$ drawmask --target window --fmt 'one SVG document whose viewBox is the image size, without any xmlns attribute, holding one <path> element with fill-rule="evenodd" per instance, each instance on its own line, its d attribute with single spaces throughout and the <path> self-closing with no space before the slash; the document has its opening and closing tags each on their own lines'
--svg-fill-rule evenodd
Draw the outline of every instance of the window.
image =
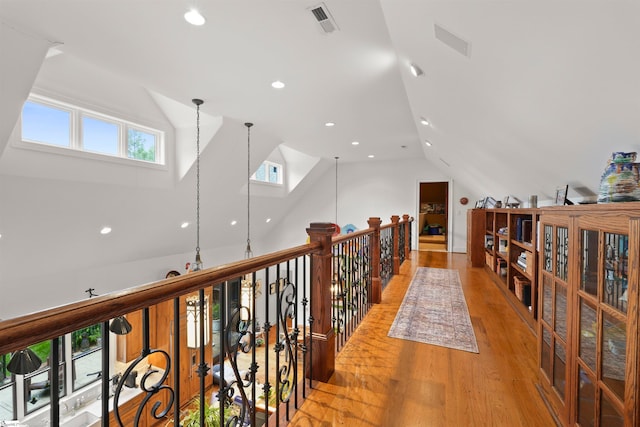
<svg viewBox="0 0 640 427">
<path fill-rule="evenodd" d="M 72 345 L 72 371 L 73 381 L 72 386 L 74 391 L 79 389 L 98 380 L 102 367 L 102 345 L 101 341 L 102 333 L 102 329 L 101 324 L 96 324 L 71 333 Z"/>
<path fill-rule="evenodd" d="M 251 179 L 256 181 L 274 184 L 282 185 L 283 182 L 282 177 L 282 165 L 269 161 L 265 161 L 260 165 L 256 171 L 251 177 Z"/>
<path fill-rule="evenodd" d="M 51 371 L 51 361 L 50 357 L 52 341 L 45 341 L 29 346 L 38 356 L 42 362 L 40 369 L 33 373 L 23 376 L 24 392 L 24 413 L 28 414 L 49 404 L 50 400 L 50 389 L 51 383 L 50 379 Z M 58 370 L 60 390 L 60 396 L 64 396 L 66 388 L 64 382 L 66 365 L 64 361 L 64 339 L 59 339 L 59 362 Z"/>
<path fill-rule="evenodd" d="M 15 388 L 15 383 L 13 375 L 6 369 L 6 367 L 10 359 L 10 354 L 0 355 L 0 403 L 0 420 L 12 420 L 16 418 L 14 398 Z"/>
<path fill-rule="evenodd" d="M 164 164 L 163 151 L 164 136 L 163 132 L 149 128 L 123 120 L 35 95 L 31 95 L 23 106 L 21 130 L 23 142 L 70 149 L 78 151 L 159 164 Z"/>
</svg>

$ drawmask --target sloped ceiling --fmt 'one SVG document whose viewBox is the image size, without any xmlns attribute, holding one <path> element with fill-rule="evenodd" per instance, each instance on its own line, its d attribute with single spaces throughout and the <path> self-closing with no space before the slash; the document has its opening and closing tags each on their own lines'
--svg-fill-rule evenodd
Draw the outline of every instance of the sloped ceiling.
<svg viewBox="0 0 640 427">
<path fill-rule="evenodd" d="M 516 195 L 524 201 L 529 194 L 538 194 L 541 201 L 552 196 L 557 185 L 570 184 L 569 197 L 591 196 L 597 192 L 599 176 L 611 151 L 640 151 L 640 54 L 640 6 L 634 1 L 600 0 L 581 2 L 568 0 L 538 1 L 325 0 L 340 30 L 324 35 L 308 10 L 317 1 L 197 1 L 207 23 L 201 27 L 190 26 L 181 16 L 194 2 L 173 0 L 0 0 L 2 92 L 1 96 L 0 231 L 3 236 L 0 270 L 5 278 L 33 265 L 23 256 L 29 249 L 39 259 L 58 251 L 45 265 L 58 272 L 94 262 L 115 262 L 190 251 L 194 233 L 174 230 L 183 220 L 193 220 L 193 159 L 176 160 L 189 138 L 188 112 L 192 110 L 191 98 L 203 98 L 202 113 L 215 119 L 203 153 L 205 230 L 208 247 L 243 242 L 244 224 L 231 229 L 230 220 L 244 218 L 246 120 L 254 123 L 252 157 L 256 165 L 281 144 L 307 158 L 310 171 L 304 179 L 315 179 L 339 157 L 342 164 L 425 158 L 437 169 L 472 191 L 471 197 Z M 166 130 L 171 158 L 164 173 L 53 159 L 13 147 L 22 100 L 31 89 Z M 278 218 L 295 211 L 302 184 L 277 203 L 265 196 L 255 200 L 254 210 L 275 220 L 268 224 L 256 215 L 255 240 L 279 226 Z M 470 55 L 463 56 L 434 37 L 435 23 L 470 43 Z M 108 219 L 121 232 L 99 242 L 97 256 L 82 248 L 95 248 L 93 231 Z M 8 27 L 30 36 L 27 40 L 3 38 Z M 44 60 L 47 46 L 59 41 L 61 54 Z M 416 79 L 408 71 L 410 61 L 419 65 L 425 73 Z M 287 87 L 276 91 L 269 84 L 281 79 Z M 420 125 L 421 116 L 431 125 Z"/>
</svg>

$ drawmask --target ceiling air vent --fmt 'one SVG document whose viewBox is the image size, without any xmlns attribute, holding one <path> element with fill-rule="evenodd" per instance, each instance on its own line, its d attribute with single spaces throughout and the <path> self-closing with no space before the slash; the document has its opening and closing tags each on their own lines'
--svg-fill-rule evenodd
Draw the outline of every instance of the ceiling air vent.
<svg viewBox="0 0 640 427">
<path fill-rule="evenodd" d="M 329 34 L 339 29 L 338 27 L 326 6 L 322 3 L 310 9 L 314 17 L 322 29 L 323 32 Z"/>
</svg>

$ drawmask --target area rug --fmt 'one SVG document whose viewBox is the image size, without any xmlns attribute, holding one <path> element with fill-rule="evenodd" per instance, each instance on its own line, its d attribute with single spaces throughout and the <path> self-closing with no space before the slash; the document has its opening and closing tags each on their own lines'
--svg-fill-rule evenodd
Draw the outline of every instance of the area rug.
<svg viewBox="0 0 640 427">
<path fill-rule="evenodd" d="M 389 332 L 388 336 L 461 350 L 478 353 L 477 344 L 457 270 L 419 267 L 407 291 Z"/>
</svg>

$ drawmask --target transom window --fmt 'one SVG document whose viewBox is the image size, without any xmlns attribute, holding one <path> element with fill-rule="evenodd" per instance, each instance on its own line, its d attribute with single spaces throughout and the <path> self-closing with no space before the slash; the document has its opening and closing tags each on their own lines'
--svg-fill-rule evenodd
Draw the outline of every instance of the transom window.
<svg viewBox="0 0 640 427">
<path fill-rule="evenodd" d="M 159 164 L 164 164 L 163 148 L 164 140 L 164 133 L 160 131 L 120 119 L 32 94 L 24 104 L 22 112 L 22 140 L 26 142 L 70 149 L 74 150 Z"/>
<path fill-rule="evenodd" d="M 265 161 L 260 165 L 256 171 L 251 177 L 251 179 L 256 181 L 274 184 L 282 185 L 283 181 L 282 165 L 269 161 Z"/>
</svg>

